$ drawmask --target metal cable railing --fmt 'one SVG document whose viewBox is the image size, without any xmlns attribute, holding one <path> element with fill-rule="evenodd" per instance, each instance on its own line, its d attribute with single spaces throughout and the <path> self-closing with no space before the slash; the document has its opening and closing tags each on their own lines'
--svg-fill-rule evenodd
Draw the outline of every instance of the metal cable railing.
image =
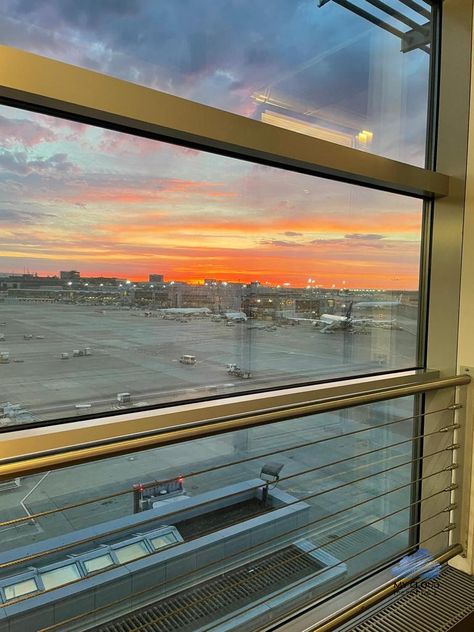
<svg viewBox="0 0 474 632">
<path fill-rule="evenodd" d="M 364 500 L 336 511 L 307 522 L 303 525 L 286 531 L 249 547 L 244 547 L 235 553 L 219 560 L 219 564 L 235 559 L 243 554 L 247 554 L 258 549 L 264 544 L 270 544 L 278 541 L 288 536 L 297 537 L 301 531 L 342 514 L 394 493 L 410 487 L 415 484 L 425 481 L 439 475 L 450 471 L 457 466 L 451 465 L 424 476 L 408 482 L 395 488 Z M 370 475 L 340 485 L 336 487 L 303 497 L 285 505 L 289 506 L 302 503 L 307 500 L 368 479 Z M 396 510 L 393 515 L 417 505 L 442 493 L 449 493 L 457 488 L 457 484 L 451 484 L 426 497 Z M 1 565 L 2 568 L 8 568 L 18 564 L 32 561 L 36 556 L 30 556 Z M 373 476 L 385 473 L 411 463 L 412 461 L 408 462 L 374 473 Z M 214 533 L 216 529 L 197 534 L 194 538 L 190 538 L 186 541 L 192 541 Z M 190 577 L 195 573 L 184 573 L 175 579 L 182 580 Z M 215 565 L 215 561 L 199 568 L 200 571 L 208 569 Z M 446 450 L 440 450 L 426 456 L 429 457 L 436 456 Z M 47 553 L 63 551 L 65 547 L 59 547 L 53 551 L 47 551 Z M 32 598 L 32 595 L 19 598 L 15 601 L 21 601 Z M 391 514 L 379 517 L 375 522 L 388 518 Z M 73 545 L 82 544 L 88 541 L 80 541 Z M 153 589 L 159 588 L 161 584 L 156 584 Z M 237 520 L 230 525 L 238 524 Z M 107 569 L 96 573 L 106 572 Z M 179 545 L 170 545 L 171 548 Z M 365 524 L 365 528 L 371 524 Z M 155 552 L 151 556 L 159 554 Z M 346 533 L 343 537 L 350 535 Z M 134 595 L 143 594 L 139 592 Z M 40 556 L 44 555 L 43 551 Z"/>
<path fill-rule="evenodd" d="M 449 406 L 430 411 L 426 413 L 421 413 L 398 419 L 382 424 L 366 427 L 343 433 L 337 436 L 326 437 L 288 447 L 273 450 L 206 468 L 189 472 L 180 473 L 186 479 L 203 475 L 238 465 L 292 451 L 310 447 L 336 439 L 344 438 L 389 427 L 393 425 L 426 417 L 430 415 L 457 410 L 461 405 L 456 403 Z M 133 489 L 125 489 L 120 491 L 64 506 L 5 521 L 0 521 L 0 528 L 19 524 L 60 512 L 78 508 L 90 504 L 97 503 L 133 493 Z M 158 481 L 143 484 L 143 490 L 153 487 Z M 372 451 L 361 453 L 350 458 L 369 455 Z M 159 480 L 160 483 L 171 482 L 174 478 Z M 412 437 L 406 441 L 412 441 L 416 437 Z M 434 433 L 443 432 L 442 428 Z M 384 446 L 385 449 L 394 446 Z"/>
<path fill-rule="evenodd" d="M 343 555 L 337 554 L 337 561 L 313 573 L 308 573 L 300 580 L 291 583 L 292 589 L 312 580 L 406 533 L 413 535 L 417 529 L 432 524 L 437 531 L 426 538 L 410 539 L 410 546 L 403 549 L 397 546 L 396 555 L 411 551 L 424 542 L 450 533 L 456 528 L 452 513 L 459 504 L 453 493 L 459 488 L 455 471 L 459 467 L 453 454 L 461 447 L 459 432 L 463 425 L 455 415 L 463 406 L 459 402 L 381 423 L 359 427 L 355 417 L 356 427 L 345 432 L 302 441 L 219 463 L 214 466 L 191 468 L 182 475 L 187 479 L 233 468 L 279 455 L 293 465 L 299 450 L 330 446 L 332 441 L 344 441 L 359 437 L 367 437 L 377 445 L 368 449 L 323 463 L 304 463 L 313 452 L 302 453 L 301 465 L 310 465 L 278 477 L 277 482 L 285 501 L 265 506 L 263 489 L 274 489 L 266 480 L 245 481 L 245 492 L 260 499 L 261 505 L 250 513 L 256 524 L 271 524 L 280 517 L 282 507 L 287 511 L 306 512 L 295 522 L 284 523 L 275 531 L 269 528 L 255 540 L 243 541 L 240 546 L 209 560 L 203 559 L 196 567 L 168 577 L 162 581 L 157 578 L 153 585 L 141 589 L 85 612 L 42 628 L 42 630 L 73 629 L 91 621 L 90 617 L 97 617 L 97 621 L 104 621 L 123 616 L 128 604 L 133 603 L 135 608 L 146 608 L 151 601 L 158 605 L 170 589 L 173 595 L 181 595 L 181 591 L 191 591 L 184 602 L 177 596 L 176 601 L 181 607 L 169 606 L 164 612 L 156 606 L 154 615 L 147 614 L 147 623 L 136 624 L 131 630 L 166 630 L 167 621 L 178 620 L 186 610 L 189 618 L 195 610 L 206 609 L 206 599 L 215 599 L 215 607 L 225 590 L 234 590 L 240 594 L 252 592 L 250 585 L 246 587 L 246 573 L 243 569 L 243 560 L 253 560 L 257 566 L 252 571 L 252 580 L 263 586 L 276 570 L 284 577 L 286 565 L 297 566 L 300 560 L 341 543 Z M 7 579 L 24 572 L 25 567 L 34 570 L 35 563 L 41 566 L 38 572 L 44 573 L 45 564 L 60 563 L 60 556 L 71 559 L 98 546 L 103 542 L 120 544 L 124 538 L 147 527 L 156 529 L 156 523 L 180 526 L 181 521 L 186 519 L 187 503 L 181 507 L 168 505 L 162 519 L 159 513 L 148 516 L 146 510 L 131 523 L 123 521 L 111 525 L 97 523 L 86 537 L 72 535 L 57 546 L 52 540 L 37 543 L 32 553 L 0 556 L 0 617 L 4 608 L 15 604 L 21 608 L 35 603 L 35 598 L 42 594 L 54 603 L 59 588 L 65 584 L 42 588 L 37 592 L 19 595 L 2 603 L 2 587 Z M 182 540 L 166 546 L 167 556 L 184 555 L 181 544 L 201 546 L 200 541 L 218 542 L 222 529 L 239 529 L 244 519 L 237 514 L 231 514 L 231 519 L 213 524 L 204 520 L 193 532 L 186 533 Z M 368 403 L 360 401 L 361 395 L 347 394 L 338 399 L 340 406 L 335 408 L 335 399 L 279 407 L 262 413 L 265 418 L 271 416 L 273 422 L 287 421 L 283 416 L 285 409 L 289 420 L 295 420 L 298 411 L 303 419 L 316 411 L 336 410 L 350 407 L 347 402 Z M 34 523 L 70 510 L 89 507 L 94 504 L 134 493 L 133 489 L 128 488 L 76 502 L 0 522 L 0 528 L 15 528 L 26 523 Z M 263 424 L 258 415 L 249 413 L 226 420 L 210 420 L 212 430 L 209 434 L 203 424 L 193 428 L 192 438 L 208 437 L 224 431 L 214 432 L 215 427 L 232 422 L 231 430 L 257 427 Z M 434 382 L 379 390 L 363 394 L 371 403 L 394 398 L 424 391 L 420 387 L 428 385 L 427 390 L 435 390 Z M 213 588 L 210 596 L 194 598 L 194 590 L 206 578 L 215 578 L 218 586 L 222 572 L 226 575 L 227 588 Z M 110 566 L 66 582 L 73 592 L 94 576 L 100 582 L 108 582 Z M 332 510 L 321 512 L 322 506 L 314 503 L 318 498 L 325 497 L 334 500 L 336 491 L 356 489 L 357 502 L 350 502 L 350 494 L 343 493 Z M 321 526 L 326 529 L 342 519 L 343 532 L 332 535 L 329 542 L 318 539 Z M 370 545 L 354 552 L 354 542 L 360 541 L 358 534 L 368 533 L 374 528 L 378 535 Z M 449 388 L 467 383 L 469 378 L 461 376 L 439 380 L 440 388 Z M 242 491 L 226 491 L 221 497 L 226 507 L 239 502 Z M 398 426 L 404 422 L 411 424 L 408 437 L 389 442 Z M 214 499 L 206 495 L 196 506 L 201 513 L 212 512 Z M 269 559 L 259 567 L 258 561 L 264 551 L 281 551 L 276 565 Z M 161 563 L 163 550 L 149 550 L 146 554 L 148 565 Z M 249 612 L 267 599 L 269 595 L 253 600 L 239 610 L 239 614 Z M 299 479 L 305 481 L 305 477 L 319 488 L 292 492 L 296 481 L 296 489 L 300 489 Z M 417 451 L 420 443 L 438 436 L 439 440 L 430 443 L 431 451 L 422 454 Z M 428 501 L 434 502 L 435 511 L 426 516 L 421 513 L 421 507 Z M 161 434 L 173 436 L 173 440 L 160 441 L 159 445 L 175 443 L 176 431 L 171 428 Z M 166 479 L 140 485 L 143 490 L 174 480 Z M 118 563 L 114 561 L 113 569 L 127 568 L 130 572 L 129 562 Z M 287 586 L 270 593 L 272 599 L 288 590 Z M 385 488 L 381 492 L 369 481 L 382 482 Z M 417 490 L 429 482 L 428 493 L 418 494 Z M 431 424 L 424 429 L 419 423 L 431 417 Z M 306 543 L 302 551 L 291 546 L 300 542 Z M 449 424 L 445 419 L 437 420 L 434 415 L 449 415 Z M 432 488 L 436 477 L 442 477 L 438 488 Z M 388 535 L 381 539 L 385 528 L 389 528 Z M 447 454 L 438 465 L 435 459 Z M 381 528 L 375 526 L 380 523 L 392 526 Z M 233 615 L 229 614 L 218 622 L 226 621 Z M 215 629 L 212 621 L 205 629 Z M 448 494 L 446 502 L 441 503 L 444 494 Z M 287 555 L 281 547 L 290 547 Z M 452 540 L 446 539 L 453 552 Z M 377 455 L 383 455 L 381 460 L 374 459 Z M 405 490 L 401 497 L 393 496 Z M 309 425 L 305 431 L 315 430 Z M 370 503 L 377 503 L 372 511 Z M 402 427 L 402 436 L 408 431 Z M 191 496 L 192 502 L 200 496 Z M 145 627 L 157 624 L 162 627 Z M 364 516 L 364 511 L 374 512 Z M 217 539 L 209 540 L 215 533 Z M 335 484 L 326 485 L 335 479 Z M 358 464 L 359 459 L 367 460 Z M 381 399 L 381 391 L 386 394 Z"/>
<path fill-rule="evenodd" d="M 419 435 L 356 455 L 345 458 L 280 478 L 279 483 L 284 482 L 306 474 L 315 472 L 328 467 L 332 467 L 351 460 L 403 445 L 419 439 L 428 437 L 460 428 L 460 424 L 453 424 L 450 426 L 441 428 L 432 432 Z M 315 498 L 320 495 L 334 491 L 391 471 L 400 467 L 409 465 L 420 459 L 416 458 L 380 471 L 341 484 L 332 488 L 304 496 L 286 504 L 286 506 L 291 506 L 303 501 Z M 36 554 L 29 555 L 17 560 L 0 563 L 0 569 L 18 565 L 54 553 L 67 550 L 89 542 L 92 538 L 86 538 L 54 549 L 42 551 Z M 116 529 L 112 529 L 100 534 L 103 538 L 129 530 L 129 525 Z M 451 444 L 434 454 L 458 449 L 459 445 Z M 141 522 L 142 526 L 156 521 L 156 517 L 154 516 Z M 183 510 L 178 509 L 168 513 L 166 517 L 179 515 Z M 264 483 L 260 483 L 248 488 L 249 491 L 261 489 Z M 241 492 L 226 495 L 226 499 L 239 496 Z M 202 507 L 209 505 L 212 501 L 202 502 Z M 350 470 L 337 475 L 348 473 L 354 470 Z"/>
</svg>

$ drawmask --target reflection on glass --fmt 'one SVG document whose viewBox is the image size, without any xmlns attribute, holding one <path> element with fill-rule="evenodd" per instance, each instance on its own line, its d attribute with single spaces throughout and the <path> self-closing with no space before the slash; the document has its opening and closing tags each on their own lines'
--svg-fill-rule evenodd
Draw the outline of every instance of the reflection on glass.
<svg viewBox="0 0 474 632">
<path fill-rule="evenodd" d="M 76 564 L 72 564 L 55 569 L 40 573 L 44 586 L 46 590 L 55 588 L 80 579 L 80 573 Z"/>
<path fill-rule="evenodd" d="M 9 134 L 0 141 L 6 159 L 0 164 L 1 221 L 4 232 L 0 262 L 0 363 L 2 367 L 2 426 L 122 410 L 161 403 L 413 367 L 417 365 L 418 297 L 422 201 L 182 148 L 4 107 L 0 111 Z"/>
<path fill-rule="evenodd" d="M 431 41 L 432 5 L 422 0 L 408 7 L 399 1 L 380 3 L 387 11 L 366 2 L 354 4 L 355 11 L 336 2 L 308 0 L 239 1 L 230 3 L 200 0 L 198 13 L 189 11 L 188 3 L 142 0 L 124 9 L 121 4 L 108 3 L 99 7 L 82 2 L 78 11 L 67 12 L 60 4 L 36 5 L 33 10 L 22 3 L 7 3 L 1 12 L 4 25 L 2 42 L 98 71 L 318 138 L 420 165 L 424 163 Z M 369 18 L 356 13 L 361 7 Z"/>
<path fill-rule="evenodd" d="M 115 549 L 115 553 L 121 565 L 134 560 L 149 554 L 143 542 L 138 542 L 126 546 Z"/>
<path fill-rule="evenodd" d="M 6 586 L 4 589 L 5 593 L 5 597 L 7 601 L 33 592 L 37 591 L 38 588 L 35 579 L 32 578 L 30 579 Z"/>
<path fill-rule="evenodd" d="M 108 567 L 114 564 L 113 560 L 110 554 L 106 554 L 93 558 L 84 561 L 84 565 L 88 573 L 91 573 Z"/>
</svg>

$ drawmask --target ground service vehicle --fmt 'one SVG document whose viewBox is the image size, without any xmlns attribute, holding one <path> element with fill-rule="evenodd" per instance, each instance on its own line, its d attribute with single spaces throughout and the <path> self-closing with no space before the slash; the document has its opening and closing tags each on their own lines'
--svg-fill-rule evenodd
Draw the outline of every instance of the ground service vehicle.
<svg viewBox="0 0 474 632">
<path fill-rule="evenodd" d="M 191 365 L 195 365 L 196 363 L 196 357 L 192 355 L 183 354 L 179 359 L 180 362 L 184 364 Z"/>
</svg>

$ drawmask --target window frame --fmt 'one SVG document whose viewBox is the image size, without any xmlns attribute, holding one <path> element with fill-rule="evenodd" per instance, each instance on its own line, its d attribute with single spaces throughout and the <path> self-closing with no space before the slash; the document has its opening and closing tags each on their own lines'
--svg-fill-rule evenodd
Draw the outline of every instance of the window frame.
<svg viewBox="0 0 474 632">
<path fill-rule="evenodd" d="M 56 590 L 76 581 L 83 579 L 83 572 L 81 566 L 76 558 L 70 558 L 63 560 L 44 566 L 37 568 L 37 573 L 41 581 L 41 584 L 44 591 Z M 78 576 L 63 583 L 59 583 L 53 586 L 47 587 L 44 580 L 44 576 L 53 573 L 61 571 L 61 569 L 70 568 L 70 566 L 74 568 Z"/>
<path fill-rule="evenodd" d="M 421 389 L 439 376 L 443 378 L 456 374 L 461 261 L 470 87 L 465 77 L 470 75 L 473 6 L 460 0 L 444 0 L 439 81 L 435 80 L 433 94 L 440 93 L 433 106 L 438 120 L 435 143 L 428 149 L 428 163 L 436 170 L 424 169 L 271 126 L 207 106 L 8 47 L 0 46 L 0 103 L 48 114 L 268 165 L 424 199 L 426 210 L 420 315 L 427 314 L 427 327 L 420 346 L 420 356 L 426 360 L 424 366 L 436 369 L 341 381 L 336 383 L 231 397 L 223 401 L 206 401 L 160 409 L 154 414 L 124 413 L 119 420 L 105 416 L 92 426 L 85 422 L 67 422 L 58 427 L 11 431 L 4 435 L 5 456 L 0 461 L 0 480 L 13 477 L 12 471 L 29 473 L 49 467 L 65 466 L 60 457 L 65 450 L 79 461 L 99 458 L 103 449 L 118 440 L 126 443 L 134 426 L 138 450 L 152 433 L 166 433 L 168 443 L 182 440 L 183 434 L 176 434 L 173 419 L 181 418 L 180 431 L 192 432 L 206 421 L 238 414 L 250 415 L 259 411 L 304 404 L 345 396 L 356 391 L 363 394 L 378 389 L 418 384 Z M 454 388 L 433 389 L 424 396 L 425 434 L 440 426 L 440 415 L 432 412 L 451 405 L 455 392 Z M 338 608 L 361 599 L 390 581 L 389 571 L 380 570 L 338 596 Z M 329 600 L 318 612 L 307 608 L 294 620 L 278 627 L 285 632 L 314 629 L 335 607 Z M 439 538 L 433 548 L 440 552 L 464 537 L 458 525 L 453 531 Z M 423 506 L 420 516 L 433 514 L 433 506 Z M 425 484 L 421 490 L 421 500 L 433 491 Z M 87 427 L 89 443 L 86 451 L 82 436 Z M 419 528 L 419 539 L 425 538 L 427 526 Z M 436 451 L 436 438 L 429 442 L 429 451 Z M 462 487 L 462 477 L 453 473 L 453 480 Z M 129 444 L 117 451 L 130 452 Z"/>
<path fill-rule="evenodd" d="M 40 593 L 42 589 L 42 585 L 41 580 L 38 575 L 36 569 L 34 570 L 27 570 L 8 578 L 2 578 L 0 581 L 0 602 L 8 605 L 21 598 L 27 596 Z M 36 586 L 36 589 L 32 591 L 24 593 L 20 595 L 12 597 L 7 597 L 7 589 L 11 587 L 29 581 L 33 581 Z"/>
<path fill-rule="evenodd" d="M 102 74 L 6 46 L 0 46 L 0 103 L 111 129 L 268 165 L 410 196 L 428 199 L 447 196 L 449 190 L 449 177 L 440 172 L 412 165 L 312 137 L 241 116 Z"/>
</svg>

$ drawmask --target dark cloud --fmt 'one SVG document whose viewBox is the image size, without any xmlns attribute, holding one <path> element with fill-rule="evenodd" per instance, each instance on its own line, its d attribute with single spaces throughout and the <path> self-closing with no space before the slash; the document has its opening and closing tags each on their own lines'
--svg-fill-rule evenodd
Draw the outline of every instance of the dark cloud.
<svg viewBox="0 0 474 632">
<path fill-rule="evenodd" d="M 368 249 L 385 249 L 391 245 L 387 242 L 381 242 L 377 239 L 368 240 L 356 238 L 354 239 L 348 239 L 346 235 L 344 238 L 320 239 L 311 240 L 310 244 L 322 247 L 335 249 L 336 248 L 346 250 L 352 252 L 356 249 L 359 251 L 368 253 Z"/>
<path fill-rule="evenodd" d="M 22 176 L 27 176 L 33 173 L 54 175 L 55 174 L 67 173 L 75 170 L 73 163 L 68 160 L 67 154 L 63 153 L 57 153 L 47 158 L 29 158 L 27 152 L 14 152 L 0 151 L 0 171 L 5 171 Z"/>
<path fill-rule="evenodd" d="M 270 46 L 264 42 L 261 41 L 257 44 L 252 45 L 244 52 L 244 60 L 247 65 L 251 66 L 256 65 L 254 66 L 263 65 L 272 62 L 272 52 Z"/>
<path fill-rule="evenodd" d="M 43 0 L 20 0 L 17 4 L 17 12 L 26 16 L 36 15 L 37 19 L 41 19 L 41 15 L 54 13 L 61 21 L 72 26 L 83 28 L 95 28 L 103 24 L 106 19 L 110 20 L 116 17 L 130 17 L 140 12 L 140 0 L 101 0 L 98 2 L 95 0 L 48 0 L 46 8 Z"/>
<path fill-rule="evenodd" d="M 369 233 L 354 233 L 350 234 L 346 234 L 344 237 L 345 239 L 354 240 L 360 240 L 364 241 L 379 240 L 384 239 L 385 236 L 381 234 Z"/>
<path fill-rule="evenodd" d="M 309 241 L 310 245 L 325 246 L 343 245 L 346 242 L 342 239 L 334 238 L 330 239 L 316 239 Z"/>
<path fill-rule="evenodd" d="M 198 89 L 200 100 L 238 110 L 243 99 L 250 105 L 252 92 L 272 84 L 272 89 L 319 107 L 332 105 L 340 100 L 348 101 L 351 95 L 359 95 L 368 78 L 369 41 L 360 31 L 354 36 L 354 16 L 328 6 L 320 9 L 314 0 L 276 0 L 244 3 L 240 0 L 200 0 L 196 11 L 196 0 L 181 0 L 177 2 L 150 0 L 61 0 L 19 0 L 11 2 L 7 14 L 27 25 L 51 29 L 67 38 L 74 31 L 74 47 L 57 46 L 60 58 L 76 62 L 78 53 L 76 42 L 84 42 L 82 64 L 113 73 L 138 82 L 147 82 L 183 96 L 191 95 Z M 113 54 L 128 56 L 128 63 L 114 64 Z M 98 42 L 107 51 L 99 56 L 92 49 Z M 228 77 L 228 82 L 216 81 L 216 74 L 223 71 Z M 230 95 L 229 86 L 234 93 L 245 88 L 242 95 Z M 34 47 L 34 40 L 28 48 Z"/>
<path fill-rule="evenodd" d="M 286 231 L 283 233 L 282 234 L 288 237 L 293 237 L 302 236 L 303 234 L 303 233 L 291 231 Z"/>
<path fill-rule="evenodd" d="M 34 216 L 32 213 L 28 213 L 6 209 L 0 209 L 0 222 L 23 223 L 32 223 Z"/>
<path fill-rule="evenodd" d="M 49 217 L 56 217 L 56 214 L 39 211 L 32 212 L 1 208 L 0 211 L 0 222 L 5 222 L 15 224 L 35 224 L 39 219 Z"/>
<path fill-rule="evenodd" d="M 284 240 L 268 239 L 264 239 L 259 242 L 262 245 L 268 245 L 280 247 L 302 247 L 303 245 L 299 243 Z"/>
</svg>

